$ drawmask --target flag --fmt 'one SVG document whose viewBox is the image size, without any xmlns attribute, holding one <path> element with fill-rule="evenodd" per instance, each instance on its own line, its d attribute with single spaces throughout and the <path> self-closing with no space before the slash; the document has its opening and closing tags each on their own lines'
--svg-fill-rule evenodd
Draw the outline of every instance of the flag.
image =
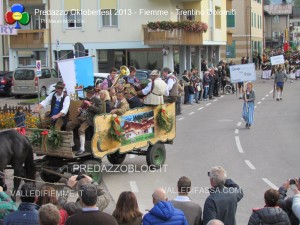
<svg viewBox="0 0 300 225">
<path fill-rule="evenodd" d="M 93 68 L 92 57 L 81 57 L 79 58 L 75 58 L 57 61 L 59 69 L 66 87 L 68 94 L 74 94 L 75 92 L 75 87 L 77 86 L 81 86 L 85 87 L 90 86 L 94 86 L 94 75 Z"/>
</svg>

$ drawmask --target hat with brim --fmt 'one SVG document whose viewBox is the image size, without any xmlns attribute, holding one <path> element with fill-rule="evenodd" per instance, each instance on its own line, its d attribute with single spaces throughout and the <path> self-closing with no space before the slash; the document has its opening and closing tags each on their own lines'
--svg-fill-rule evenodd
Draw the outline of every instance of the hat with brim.
<svg viewBox="0 0 300 225">
<path fill-rule="evenodd" d="M 57 83 L 54 87 L 57 89 L 64 89 L 65 87 L 64 83 L 62 82 L 57 82 Z"/>
<path fill-rule="evenodd" d="M 84 87 L 84 91 L 88 93 L 94 94 L 95 92 L 95 88 L 93 86 L 89 86 L 85 88 Z"/>
<path fill-rule="evenodd" d="M 153 70 L 150 74 L 150 76 L 159 76 L 159 71 L 157 70 Z"/>
</svg>

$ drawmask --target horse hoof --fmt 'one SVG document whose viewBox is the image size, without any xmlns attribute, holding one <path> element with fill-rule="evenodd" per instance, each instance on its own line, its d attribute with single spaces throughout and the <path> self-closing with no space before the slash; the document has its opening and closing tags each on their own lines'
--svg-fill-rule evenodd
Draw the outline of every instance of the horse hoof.
<svg viewBox="0 0 300 225">
<path fill-rule="evenodd" d="M 5 183 L 3 186 L 3 191 L 6 192 L 7 190 L 7 185 Z"/>
</svg>

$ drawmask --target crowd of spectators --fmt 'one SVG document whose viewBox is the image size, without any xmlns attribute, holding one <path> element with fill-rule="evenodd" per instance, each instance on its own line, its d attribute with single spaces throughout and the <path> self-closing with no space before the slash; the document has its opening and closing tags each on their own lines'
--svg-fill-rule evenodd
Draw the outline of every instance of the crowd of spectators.
<svg viewBox="0 0 300 225">
<path fill-rule="evenodd" d="M 153 208 L 143 215 L 139 208 L 137 199 L 134 193 L 130 191 L 125 191 L 120 194 L 115 207 L 111 215 L 102 211 L 109 205 L 110 198 L 107 192 L 105 191 L 87 175 L 82 175 L 79 180 L 77 174 L 69 178 L 62 190 L 57 190 L 51 186 L 47 185 L 42 186 L 38 191 L 34 183 L 27 183 L 23 184 L 19 192 L 21 202 L 19 206 L 0 188 L 0 224 L 9 225 L 89 225 L 97 224 L 98 225 L 161 225 L 165 224 L 170 225 L 236 225 L 236 219 L 235 219 L 238 203 L 244 196 L 242 189 L 232 180 L 228 178 L 225 169 L 219 166 L 214 166 L 208 174 L 210 186 L 209 190 L 210 194 L 206 199 L 203 208 L 188 195 L 192 189 L 192 182 L 188 177 L 184 176 L 180 177 L 177 183 L 177 190 L 178 194 L 173 200 L 168 200 L 165 190 L 161 188 L 155 189 L 152 195 Z M 283 183 L 279 190 L 271 189 L 265 191 L 264 197 L 265 205 L 260 208 L 254 208 L 249 218 L 248 225 L 299 225 L 300 213 L 300 185 L 298 179 L 291 179 Z M 292 197 L 286 197 L 289 187 L 296 194 Z M 70 201 L 69 196 L 76 193 L 79 198 L 75 201 Z"/>
</svg>

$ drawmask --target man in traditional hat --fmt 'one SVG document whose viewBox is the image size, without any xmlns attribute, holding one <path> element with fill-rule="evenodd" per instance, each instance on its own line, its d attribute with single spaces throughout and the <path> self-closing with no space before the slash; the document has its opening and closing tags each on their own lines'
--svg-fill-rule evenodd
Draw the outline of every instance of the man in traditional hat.
<svg viewBox="0 0 300 225">
<path fill-rule="evenodd" d="M 167 85 L 160 77 L 158 70 L 153 70 L 150 74 L 151 83 L 150 81 L 147 86 L 142 90 L 138 92 L 139 95 L 143 95 L 145 96 L 143 104 L 152 106 L 157 105 L 164 104 L 164 101 L 163 96 L 166 91 Z"/>
<path fill-rule="evenodd" d="M 165 91 L 164 97 L 164 101 L 170 103 L 176 102 L 178 95 L 178 84 L 179 82 L 177 78 L 171 71 L 168 67 L 164 67 L 162 70 L 162 76 L 163 76 L 165 81 L 167 84 L 166 93 Z M 194 75 L 196 71 L 197 70 L 194 70 Z"/>
<path fill-rule="evenodd" d="M 51 106 L 50 112 L 41 122 L 42 129 L 43 128 L 47 128 L 51 125 L 55 125 L 56 130 L 61 130 L 62 126 L 65 126 L 68 120 L 68 114 L 70 103 L 70 97 L 64 91 L 64 83 L 62 82 L 58 82 L 55 86 L 55 92 L 51 93 L 48 97 L 39 104 L 37 106 L 33 111 L 38 113 L 40 109 L 45 108 L 49 105 Z"/>
<path fill-rule="evenodd" d="M 78 132 L 80 141 L 80 148 L 76 155 L 79 156 L 85 153 L 85 133 L 86 129 L 90 126 L 93 126 L 93 120 L 95 115 L 98 114 L 104 113 L 102 107 L 102 103 L 100 99 L 95 96 L 95 90 L 93 86 L 89 86 L 83 90 L 86 92 L 86 97 L 83 101 L 83 103 L 79 109 L 78 107 L 79 114 L 75 119 L 67 123 L 66 131 L 70 131 L 79 126 Z M 74 142 L 72 145 L 75 146 Z"/>
</svg>

